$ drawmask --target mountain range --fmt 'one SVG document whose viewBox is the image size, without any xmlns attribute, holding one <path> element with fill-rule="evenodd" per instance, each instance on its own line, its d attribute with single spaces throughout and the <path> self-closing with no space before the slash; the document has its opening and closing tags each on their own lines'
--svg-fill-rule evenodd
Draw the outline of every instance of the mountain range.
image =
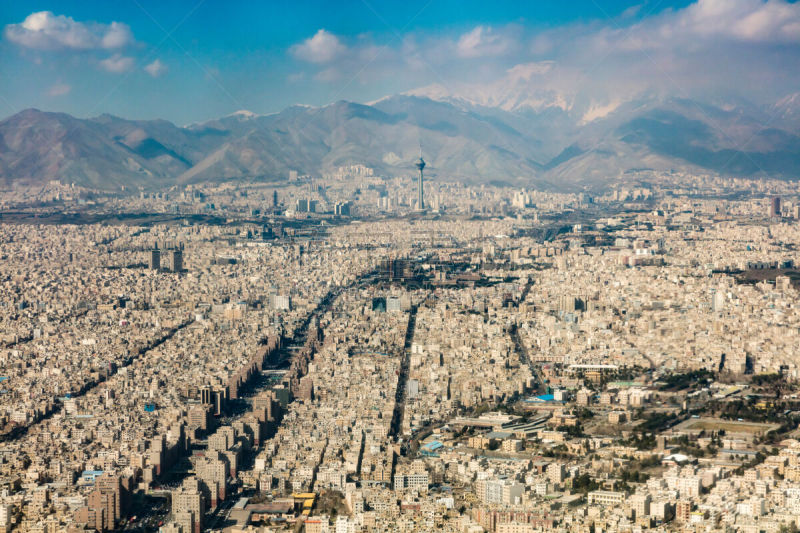
<svg viewBox="0 0 800 533">
<path fill-rule="evenodd" d="M 109 115 L 83 119 L 66 114 L 27 109 L 0 122 L 0 186 L 43 183 L 55 179 L 100 189 L 141 188 L 151 189 L 201 182 L 287 178 L 290 169 L 317 177 L 341 165 L 361 163 L 386 176 L 411 175 L 421 146 L 432 178 L 562 189 L 599 188 L 638 169 L 677 170 L 735 176 L 765 176 L 792 179 L 800 177 L 800 93 L 789 95 L 769 107 L 741 102 L 710 102 L 643 94 L 602 103 L 531 86 L 529 72 L 519 72 L 506 87 L 461 88 L 455 92 L 436 85 L 365 104 L 341 101 L 321 107 L 293 106 L 272 115 L 258 115 L 244 111 L 199 124 L 179 126 L 164 120 L 129 120 Z"/>
</svg>

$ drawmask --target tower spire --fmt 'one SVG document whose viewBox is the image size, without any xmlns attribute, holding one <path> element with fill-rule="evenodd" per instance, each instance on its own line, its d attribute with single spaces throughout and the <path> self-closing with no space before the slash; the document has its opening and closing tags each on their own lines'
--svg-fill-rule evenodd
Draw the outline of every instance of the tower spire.
<svg viewBox="0 0 800 533">
<path fill-rule="evenodd" d="M 419 169 L 418 186 L 418 209 L 422 210 L 425 208 L 423 191 L 423 170 L 426 165 L 422 155 L 421 141 L 420 143 L 420 152 L 419 159 L 415 166 Z"/>
</svg>

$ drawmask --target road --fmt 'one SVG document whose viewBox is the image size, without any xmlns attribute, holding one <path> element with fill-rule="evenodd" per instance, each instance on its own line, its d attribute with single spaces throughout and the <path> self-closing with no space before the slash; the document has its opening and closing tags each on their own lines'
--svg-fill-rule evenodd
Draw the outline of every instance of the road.
<svg viewBox="0 0 800 533">
<path fill-rule="evenodd" d="M 269 369 L 285 368 L 289 365 L 292 356 L 298 351 L 293 348 L 304 345 L 311 325 L 331 310 L 337 298 L 343 293 L 352 289 L 372 284 L 378 281 L 376 270 L 371 270 L 361 275 L 345 286 L 332 288 L 321 300 L 319 305 L 305 317 L 294 333 L 292 338 L 284 340 L 280 349 L 269 365 Z M 240 418 L 251 412 L 251 398 L 266 388 L 270 387 L 270 382 L 263 372 L 257 372 L 252 380 L 239 389 L 240 397 L 234 413 L 225 417 L 221 420 L 228 426 Z M 215 528 L 219 525 L 224 526 L 233 505 L 242 496 L 237 490 L 231 490 L 226 500 L 213 512 L 206 516 L 206 528 Z M 252 450 L 242 457 L 242 466 L 253 464 L 254 458 L 261 448 Z M 160 517 L 146 517 L 151 521 Z M 411 341 L 406 339 L 409 347 Z M 264 440 L 269 438 L 268 434 Z"/>
<path fill-rule="evenodd" d="M 400 369 L 397 384 L 394 410 L 390 427 L 389 436 L 396 438 L 400 432 L 404 413 L 406 389 L 406 384 L 410 363 L 410 350 L 414 335 L 418 306 L 411 306 L 407 328 Z"/>
<path fill-rule="evenodd" d="M 527 349 L 521 339 L 516 324 L 513 324 L 509 331 L 509 335 L 512 341 L 515 350 L 521 362 L 528 365 L 533 376 L 538 384 L 536 391 L 545 391 L 546 389 L 545 384 L 538 370 L 538 366 L 531 359 Z"/>
</svg>

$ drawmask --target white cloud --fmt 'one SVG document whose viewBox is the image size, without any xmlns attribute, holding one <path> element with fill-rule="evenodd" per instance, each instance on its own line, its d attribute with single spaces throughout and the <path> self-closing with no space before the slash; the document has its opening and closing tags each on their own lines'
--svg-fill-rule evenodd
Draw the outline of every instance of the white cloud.
<svg viewBox="0 0 800 533">
<path fill-rule="evenodd" d="M 110 49 L 119 48 L 125 46 L 133 41 L 133 37 L 129 27 L 127 25 L 113 21 L 103 36 L 101 43 L 103 48 Z"/>
<path fill-rule="evenodd" d="M 168 68 L 160 59 L 156 59 L 144 67 L 144 70 L 151 76 L 155 78 L 161 76 L 167 72 Z"/>
<path fill-rule="evenodd" d="M 52 97 L 61 96 L 68 94 L 71 90 L 71 86 L 67 84 L 61 83 L 57 83 L 48 89 L 47 94 Z"/>
<path fill-rule="evenodd" d="M 553 61 L 542 61 L 515 65 L 506 71 L 508 75 L 512 80 L 521 80 L 519 79 L 529 80 L 534 76 L 538 76 L 546 74 L 551 71 L 555 64 Z"/>
<path fill-rule="evenodd" d="M 112 73 L 121 73 L 129 71 L 134 66 L 134 59 L 131 57 L 124 56 L 120 54 L 115 54 L 112 56 L 100 61 L 100 66 L 105 70 Z"/>
<path fill-rule="evenodd" d="M 685 8 L 650 8 L 651 2 L 639 0 L 637 5 L 610 21 L 603 17 L 544 29 L 516 23 L 470 27 L 468 31 L 439 33 L 417 30 L 381 42 L 371 33 L 343 38 L 323 29 L 288 50 L 295 59 L 315 65 L 312 71 L 301 68 L 309 79 L 330 83 L 351 78 L 372 88 L 368 96 L 373 100 L 380 92 L 401 92 L 434 84 L 453 89 L 479 79 L 486 91 L 467 91 L 474 100 L 512 108 L 522 104 L 536 108 L 554 106 L 573 110 L 588 122 L 614 112 L 615 106 L 641 94 L 698 98 L 738 96 L 760 104 L 794 91 L 800 82 L 800 70 L 786 67 L 800 62 L 800 3 L 787 0 L 695 0 Z M 509 98 L 495 96 L 498 91 Z M 359 93 L 355 88 L 347 96 Z"/>
<path fill-rule="evenodd" d="M 18 45 L 29 48 L 44 50 L 70 49 L 77 50 L 106 49 L 115 49 L 123 47 L 133 42 L 133 37 L 129 27 L 125 24 L 117 22 L 109 24 L 79 22 L 70 17 L 62 15 L 55 15 L 49 11 L 42 11 L 29 14 L 22 23 L 6 25 L 4 33 L 6 38 Z"/>
<path fill-rule="evenodd" d="M 604 28 L 596 34 L 598 46 L 628 50 L 658 50 L 682 48 L 698 48 L 724 42 L 737 42 L 745 44 L 800 44 L 800 3 L 790 3 L 785 0 L 700 0 L 678 11 L 668 11 L 661 15 L 646 19 L 627 28 L 619 29 Z"/>
<path fill-rule="evenodd" d="M 679 27 L 684 27 L 699 35 L 728 37 L 745 41 L 762 42 L 800 42 L 800 4 L 787 2 L 783 0 L 700 0 L 684 10 L 678 20 Z"/>
<path fill-rule="evenodd" d="M 502 55 L 510 50 L 513 44 L 511 39 L 506 36 L 498 34 L 491 29 L 493 28 L 486 26 L 477 26 L 472 30 L 462 35 L 458 40 L 456 47 L 457 52 L 460 57 L 469 58 L 485 57 Z"/>
<path fill-rule="evenodd" d="M 324 29 L 320 29 L 314 36 L 302 42 L 291 47 L 290 51 L 296 57 L 304 61 L 321 64 L 324 63 L 329 63 L 346 52 L 347 48 L 340 40 L 337 36 Z"/>
</svg>

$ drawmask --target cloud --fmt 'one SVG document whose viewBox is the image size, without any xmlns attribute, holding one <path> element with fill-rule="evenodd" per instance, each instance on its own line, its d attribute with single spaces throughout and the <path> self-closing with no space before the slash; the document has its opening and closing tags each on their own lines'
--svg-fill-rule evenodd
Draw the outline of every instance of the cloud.
<svg viewBox="0 0 800 533">
<path fill-rule="evenodd" d="M 742 98 L 758 104 L 767 104 L 795 89 L 800 83 L 800 69 L 787 69 L 785 65 L 800 64 L 800 3 L 783 0 L 698 0 L 681 9 L 665 9 L 656 14 L 647 12 L 647 4 L 633 17 L 627 14 L 611 21 L 599 20 L 570 24 L 538 32 L 529 31 L 525 36 L 529 46 L 520 54 L 511 54 L 520 63 L 538 60 L 554 60 L 556 64 L 548 75 L 535 79 L 535 84 L 582 100 L 590 118 L 615 101 L 644 93 L 714 101 Z"/>
<path fill-rule="evenodd" d="M 758 45 L 773 45 L 800 44 L 800 3 L 790 3 L 785 0 L 700 0 L 678 11 L 667 11 L 660 15 L 647 18 L 637 23 L 624 28 L 604 28 L 596 33 L 595 45 L 610 50 L 618 49 L 638 51 L 678 49 L 698 49 L 723 43 Z"/>
<path fill-rule="evenodd" d="M 52 97 L 61 96 L 68 94 L 71 90 L 71 86 L 67 84 L 61 83 L 57 83 L 48 89 L 47 94 Z"/>
<path fill-rule="evenodd" d="M 115 73 L 123 73 L 128 71 L 134 66 L 134 59 L 131 57 L 124 56 L 120 54 L 114 54 L 114 55 L 99 62 L 100 66 L 108 72 Z"/>
<path fill-rule="evenodd" d="M 370 33 L 343 38 L 323 29 L 288 50 L 295 60 L 313 65 L 295 69 L 304 72 L 307 78 L 326 83 L 354 80 L 344 97 L 371 100 L 392 92 L 403 92 L 436 84 L 457 93 L 464 83 L 481 85 L 468 92 L 479 101 L 508 107 L 521 98 L 534 108 L 550 105 L 572 110 L 588 121 L 613 112 L 614 107 L 642 95 L 673 96 L 715 101 L 742 98 L 757 104 L 767 104 L 795 91 L 800 84 L 800 70 L 786 67 L 800 62 L 800 2 L 781 0 L 695 0 L 684 8 L 659 8 L 656 2 L 641 1 L 613 19 L 599 18 L 545 28 L 520 22 L 503 25 L 478 25 L 459 32 L 416 30 L 397 36 L 380 37 Z M 494 95 L 498 92 L 509 95 L 507 99 Z"/>
<path fill-rule="evenodd" d="M 103 48 L 108 49 L 121 48 L 133 42 L 133 37 L 129 27 L 127 25 L 117 22 L 112 22 L 103 36 L 101 43 Z"/>
<path fill-rule="evenodd" d="M 508 69 L 507 74 L 513 80 L 521 80 L 519 79 L 529 80 L 534 76 L 538 76 L 546 74 L 551 71 L 555 64 L 553 61 L 543 61 L 520 64 L 518 64 Z"/>
<path fill-rule="evenodd" d="M 304 61 L 320 64 L 329 63 L 346 52 L 347 48 L 340 40 L 337 36 L 324 29 L 320 29 L 314 36 L 302 42 L 291 47 L 290 52 L 296 57 Z"/>
<path fill-rule="evenodd" d="M 144 67 L 144 70 L 152 77 L 156 78 L 164 74 L 168 71 L 168 67 L 159 59 L 155 59 L 155 60 Z"/>
<path fill-rule="evenodd" d="M 32 12 L 20 24 L 10 24 L 5 27 L 4 33 L 7 39 L 22 47 L 43 50 L 51 50 L 70 49 L 74 50 L 111 49 L 117 49 L 125 46 L 133 42 L 133 36 L 127 24 L 116 22 L 105 24 L 91 22 L 87 23 L 79 22 L 70 17 L 62 15 L 55 15 L 49 11 Z"/>
<path fill-rule="evenodd" d="M 787 2 L 782 0 L 700 0 L 683 10 L 678 18 L 677 25 L 678 30 L 686 30 L 691 34 L 709 37 L 724 37 L 743 41 L 783 43 L 800 43 L 800 4 Z"/>
<path fill-rule="evenodd" d="M 485 26 L 478 26 L 463 35 L 457 40 L 456 49 L 459 56 L 465 58 L 473 58 L 499 56 L 509 51 L 512 47 L 512 40 L 506 36 L 494 32 L 491 27 Z"/>
</svg>

